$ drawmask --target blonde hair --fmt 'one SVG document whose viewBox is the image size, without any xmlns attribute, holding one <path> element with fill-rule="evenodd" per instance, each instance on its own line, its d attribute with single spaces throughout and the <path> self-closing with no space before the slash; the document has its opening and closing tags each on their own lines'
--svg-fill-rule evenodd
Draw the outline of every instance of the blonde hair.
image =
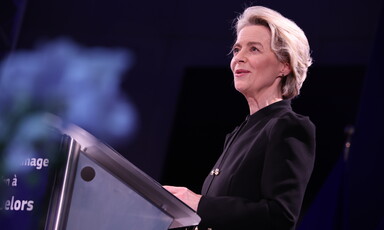
<svg viewBox="0 0 384 230">
<path fill-rule="evenodd" d="M 260 6 L 254 6 L 246 9 L 238 18 L 235 26 L 237 35 L 239 34 L 240 30 L 249 25 L 263 25 L 270 29 L 271 35 L 271 48 L 281 63 L 289 63 L 292 72 L 283 78 L 281 91 L 284 99 L 292 98 L 299 95 L 302 85 L 307 75 L 308 68 L 312 63 L 312 59 L 310 55 L 310 49 L 308 41 L 302 29 L 298 27 L 296 23 L 277 12 L 268 8 Z"/>
</svg>

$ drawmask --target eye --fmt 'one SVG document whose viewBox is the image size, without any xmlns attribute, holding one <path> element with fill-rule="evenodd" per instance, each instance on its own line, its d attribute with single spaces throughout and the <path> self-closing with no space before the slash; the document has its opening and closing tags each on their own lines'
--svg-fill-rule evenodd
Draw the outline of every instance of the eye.
<svg viewBox="0 0 384 230">
<path fill-rule="evenodd" d="M 257 47 L 253 46 L 251 48 L 250 46 L 250 51 L 253 52 L 259 52 L 259 49 Z"/>
<path fill-rule="evenodd" d="M 233 47 L 235 48 L 232 48 L 231 52 L 233 55 L 237 54 L 240 50 L 241 49 L 237 47 Z"/>
</svg>

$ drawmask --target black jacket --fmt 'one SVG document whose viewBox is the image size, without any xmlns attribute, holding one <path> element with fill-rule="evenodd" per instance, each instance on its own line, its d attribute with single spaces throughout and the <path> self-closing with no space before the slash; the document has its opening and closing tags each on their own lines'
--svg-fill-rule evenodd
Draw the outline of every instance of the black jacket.
<svg viewBox="0 0 384 230">
<path fill-rule="evenodd" d="M 295 229 L 306 187 L 313 169 L 315 154 L 315 127 L 308 118 L 293 112 L 289 100 L 284 100 L 268 106 L 251 115 L 238 127 L 226 137 L 223 153 L 204 182 L 201 199 L 197 212 L 202 219 L 199 230 L 209 227 L 215 230 L 246 230 L 251 229 L 264 230 L 268 229 L 289 230 Z"/>
</svg>

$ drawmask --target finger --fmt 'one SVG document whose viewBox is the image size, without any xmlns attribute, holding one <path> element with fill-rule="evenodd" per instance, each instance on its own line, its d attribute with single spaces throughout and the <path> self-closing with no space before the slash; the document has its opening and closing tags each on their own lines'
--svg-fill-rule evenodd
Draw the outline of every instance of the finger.
<svg viewBox="0 0 384 230">
<path fill-rule="evenodd" d="M 163 188 L 164 188 L 170 192 L 174 194 L 175 193 L 178 191 L 177 187 L 171 186 L 163 186 Z"/>
</svg>

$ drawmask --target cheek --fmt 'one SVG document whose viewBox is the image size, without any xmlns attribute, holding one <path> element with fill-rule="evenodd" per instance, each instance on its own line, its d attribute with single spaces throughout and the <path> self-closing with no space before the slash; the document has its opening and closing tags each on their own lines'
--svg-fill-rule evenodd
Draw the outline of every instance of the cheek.
<svg viewBox="0 0 384 230">
<path fill-rule="evenodd" d="M 234 58 L 232 58 L 230 63 L 230 67 L 232 71 L 233 72 L 234 72 L 235 64 Z"/>
<path fill-rule="evenodd" d="M 261 59 L 253 60 L 250 64 L 252 68 L 258 70 L 257 72 L 264 74 L 270 76 L 268 75 L 274 76 L 274 75 L 278 76 L 274 73 L 278 72 L 278 62 L 272 59 L 268 58 L 265 58 Z"/>
</svg>

